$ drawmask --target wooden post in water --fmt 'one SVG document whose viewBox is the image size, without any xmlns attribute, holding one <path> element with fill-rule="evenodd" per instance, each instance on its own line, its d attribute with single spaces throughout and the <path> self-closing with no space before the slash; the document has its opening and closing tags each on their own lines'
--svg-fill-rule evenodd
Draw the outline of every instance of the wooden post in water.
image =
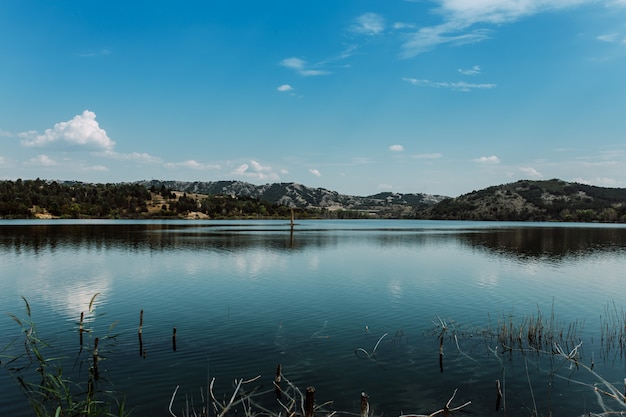
<svg viewBox="0 0 626 417">
<path fill-rule="evenodd" d="M 83 334 L 84 330 L 83 325 L 84 316 L 84 312 L 81 312 L 80 318 L 79 329 L 79 339 L 80 345 L 82 348 L 83 344 Z"/>
<path fill-rule="evenodd" d="M 142 308 L 140 311 L 140 319 L 138 332 L 139 346 L 139 352 L 140 356 L 144 357 L 143 345 L 142 336 L 143 316 L 144 312 Z"/>
<path fill-rule="evenodd" d="M 314 415 L 314 406 L 315 388 L 311 386 L 310 386 L 306 388 L 306 393 L 304 405 L 305 409 L 305 417 L 313 417 Z"/>
<path fill-rule="evenodd" d="M 177 330 L 175 326 L 173 329 L 173 333 L 172 340 L 173 351 L 176 352 L 176 334 Z"/>
<path fill-rule="evenodd" d="M 279 364 L 276 370 L 276 374 L 274 382 L 275 388 L 275 392 L 277 399 L 281 399 L 282 390 L 280 385 L 282 378 L 281 373 L 282 375 L 282 366 L 283 365 Z"/>
<path fill-rule="evenodd" d="M 443 373 L 443 336 L 441 336 L 440 339 L 439 354 L 439 358 L 440 372 Z"/>
<path fill-rule="evenodd" d="M 368 417 L 369 415 L 369 409 L 368 396 L 365 392 L 361 392 L 361 408 L 360 417 Z"/>
<path fill-rule="evenodd" d="M 503 396 L 501 388 L 501 384 L 499 380 L 496 380 L 497 397 L 496 404 L 496 411 L 499 411 L 501 403 L 502 396 Z"/>
<path fill-rule="evenodd" d="M 295 223 L 295 212 L 293 207 L 290 207 L 290 212 L 291 216 L 290 225 L 292 230 L 293 230 Z"/>
</svg>

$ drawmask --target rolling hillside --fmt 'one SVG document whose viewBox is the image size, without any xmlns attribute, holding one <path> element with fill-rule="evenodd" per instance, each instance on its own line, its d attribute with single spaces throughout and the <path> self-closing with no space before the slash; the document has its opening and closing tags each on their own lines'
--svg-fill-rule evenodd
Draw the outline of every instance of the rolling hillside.
<svg viewBox="0 0 626 417">
<path fill-rule="evenodd" d="M 484 220 L 535 221 L 626 222 L 626 189 L 599 187 L 553 179 L 544 181 L 524 181 L 490 187 L 454 198 L 446 199 L 422 211 L 417 217 L 429 219 Z"/>
</svg>

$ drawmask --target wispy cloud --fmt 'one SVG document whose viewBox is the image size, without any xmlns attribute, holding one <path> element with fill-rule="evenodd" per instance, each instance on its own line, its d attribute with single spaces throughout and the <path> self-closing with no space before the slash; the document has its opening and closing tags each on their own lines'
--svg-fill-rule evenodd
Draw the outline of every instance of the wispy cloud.
<svg viewBox="0 0 626 417">
<path fill-rule="evenodd" d="M 164 164 L 165 167 L 169 169 L 180 169 L 178 168 L 190 169 L 199 171 L 203 171 L 221 169 L 220 165 L 212 164 L 207 164 L 199 162 L 195 160 L 186 160 L 188 161 L 176 162 L 169 162 Z"/>
<path fill-rule="evenodd" d="M 389 184 L 379 184 L 378 187 L 378 189 L 386 191 L 392 190 L 393 186 Z"/>
<path fill-rule="evenodd" d="M 495 26 L 516 21 L 538 13 L 569 8 L 588 3 L 592 3 L 596 0 L 443 0 L 432 0 L 437 6 L 434 11 L 442 17 L 442 22 L 438 25 L 423 27 L 409 37 L 403 45 L 403 57 L 411 57 L 430 50 L 440 45 L 447 44 L 456 46 L 471 43 L 480 42 L 490 38 L 492 33 L 488 26 Z M 624 4 L 623 0 L 618 2 Z"/>
<path fill-rule="evenodd" d="M 477 66 L 474 66 L 470 69 L 458 69 L 458 72 L 464 75 L 468 75 L 472 76 L 480 74 L 481 70 L 480 66 L 476 65 Z"/>
<path fill-rule="evenodd" d="M 299 74 L 306 77 L 311 76 L 317 76 L 330 74 L 330 71 L 316 69 L 309 67 L 306 61 L 302 59 L 295 57 L 292 57 L 284 59 L 280 62 L 280 65 L 293 70 Z"/>
<path fill-rule="evenodd" d="M 10 132 L 6 131 L 0 129 L 0 137 L 13 137 L 13 136 Z"/>
<path fill-rule="evenodd" d="M 618 40 L 619 34 L 617 33 L 612 33 L 610 34 L 606 34 L 597 36 L 596 39 L 603 42 L 607 42 L 610 43 L 615 42 Z"/>
<path fill-rule="evenodd" d="M 42 147 L 57 143 L 62 143 L 77 146 L 108 150 L 112 150 L 115 144 L 107 135 L 106 131 L 100 127 L 96 119 L 96 113 L 86 110 L 81 114 L 68 121 L 56 123 L 53 128 L 47 129 L 42 135 L 36 131 L 30 131 L 19 133 L 22 145 L 29 147 Z"/>
<path fill-rule="evenodd" d="M 247 163 L 243 163 L 233 170 L 231 174 L 240 177 L 257 180 L 272 180 L 272 181 L 280 179 L 279 175 L 273 170 L 271 166 L 265 166 L 254 160 L 252 160 Z"/>
<path fill-rule="evenodd" d="M 438 159 L 443 157 L 443 154 L 439 153 L 424 153 L 422 154 L 417 154 L 412 156 L 412 158 L 417 159 Z"/>
<path fill-rule="evenodd" d="M 103 165 L 93 165 L 91 166 L 83 167 L 84 172 L 85 171 L 102 172 L 107 172 L 111 170 L 107 167 Z"/>
<path fill-rule="evenodd" d="M 498 164 L 500 163 L 500 159 L 496 156 L 494 155 L 490 155 L 492 156 L 484 156 L 477 158 L 474 159 L 474 162 L 478 163 L 489 164 Z"/>
<path fill-rule="evenodd" d="M 100 49 L 100 50 L 92 52 L 80 53 L 77 55 L 80 57 L 94 57 L 110 55 L 111 51 L 107 49 Z"/>
<path fill-rule="evenodd" d="M 277 87 L 277 90 L 280 92 L 286 92 L 293 91 L 294 89 L 293 87 L 288 84 L 284 84 Z"/>
<path fill-rule="evenodd" d="M 620 184 L 618 181 L 612 178 L 604 177 L 597 177 L 590 180 L 578 177 L 572 181 L 583 184 L 601 186 L 610 187 L 614 187 Z"/>
<path fill-rule="evenodd" d="M 163 160 L 159 157 L 151 155 L 147 153 L 132 152 L 130 153 L 121 153 L 114 151 L 107 151 L 94 153 L 94 155 L 113 159 L 118 160 L 130 161 L 134 161 L 144 163 L 159 163 Z"/>
<path fill-rule="evenodd" d="M 618 33 L 609 33 L 611 34 L 607 34 L 596 36 L 596 40 L 603 42 L 610 43 L 621 43 L 626 44 L 626 35 Z"/>
<path fill-rule="evenodd" d="M 413 85 L 418 86 L 428 87 L 445 88 L 450 89 L 455 91 L 468 92 L 472 90 L 479 89 L 491 89 L 497 87 L 497 84 L 487 83 L 469 83 L 461 81 L 459 82 L 448 82 L 446 81 L 442 82 L 404 77 L 403 80 Z"/>
<path fill-rule="evenodd" d="M 309 169 L 309 172 L 313 175 L 319 177 L 321 177 L 321 174 L 319 170 L 315 169 Z"/>
<path fill-rule="evenodd" d="M 46 167 L 50 167 L 58 165 L 58 162 L 48 156 L 44 154 L 43 154 L 36 157 L 31 158 L 27 163 L 27 165 L 34 166 Z"/>
<path fill-rule="evenodd" d="M 476 43 L 483 41 L 490 38 L 491 30 L 484 28 L 479 28 L 460 33 L 467 28 L 461 26 L 457 28 L 455 24 L 443 24 L 439 26 L 420 28 L 418 31 L 408 36 L 402 47 L 403 52 L 401 54 L 401 58 L 409 58 L 422 53 L 427 52 L 440 45 L 447 44 L 454 46 L 458 46 Z"/>
<path fill-rule="evenodd" d="M 394 30 L 407 30 L 414 29 L 417 27 L 416 25 L 412 23 L 400 22 L 395 22 L 392 26 Z"/>
<path fill-rule="evenodd" d="M 353 23 L 349 29 L 351 32 L 359 34 L 372 36 L 373 35 L 377 35 L 383 32 L 385 28 L 385 22 L 383 17 L 378 14 L 374 13 L 366 13 L 361 15 L 354 19 Z"/>
<path fill-rule="evenodd" d="M 522 167 L 518 169 L 525 175 L 530 178 L 542 178 L 544 174 L 542 174 L 535 169 L 531 167 Z"/>
<path fill-rule="evenodd" d="M 394 145 L 391 145 L 389 148 L 390 151 L 395 152 L 403 152 L 404 150 L 403 146 L 398 144 Z"/>
</svg>

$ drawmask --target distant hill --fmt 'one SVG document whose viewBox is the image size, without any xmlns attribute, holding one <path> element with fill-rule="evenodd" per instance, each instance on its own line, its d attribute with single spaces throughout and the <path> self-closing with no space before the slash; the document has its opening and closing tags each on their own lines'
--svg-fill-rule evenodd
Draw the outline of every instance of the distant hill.
<svg viewBox="0 0 626 417">
<path fill-rule="evenodd" d="M 251 197 L 290 207 L 308 209 L 317 208 L 331 210 L 364 211 L 384 217 L 399 217 L 414 216 L 416 212 L 442 201 L 448 197 L 421 193 L 411 194 L 404 194 L 387 192 L 365 197 L 342 194 L 322 188 L 314 188 L 295 183 L 277 183 L 261 185 L 256 185 L 245 182 L 237 181 L 191 182 L 150 180 L 137 182 L 145 187 L 158 189 L 163 186 L 169 189 L 182 192 L 209 195 L 228 195 L 236 197 Z"/>
<path fill-rule="evenodd" d="M 542 181 L 532 181 L 526 180 L 490 187 L 454 198 L 446 199 L 420 212 L 418 217 L 428 219 L 483 220 L 538 221 L 626 222 L 626 188 L 606 188 L 568 182 L 556 179 Z"/>
<path fill-rule="evenodd" d="M 405 194 L 386 192 L 368 196 L 351 196 L 321 188 L 314 188 L 295 183 L 280 183 L 257 185 L 239 181 L 189 182 L 152 180 L 115 184 L 92 184 L 73 181 L 21 180 L 0 182 L 0 218 L 201 218 L 285 218 L 290 216 L 291 208 L 298 209 L 298 218 L 385 218 L 503 221 L 626 222 L 626 189 L 598 187 L 554 179 L 545 181 L 522 181 L 490 187 L 454 198 L 420 193 Z"/>
</svg>

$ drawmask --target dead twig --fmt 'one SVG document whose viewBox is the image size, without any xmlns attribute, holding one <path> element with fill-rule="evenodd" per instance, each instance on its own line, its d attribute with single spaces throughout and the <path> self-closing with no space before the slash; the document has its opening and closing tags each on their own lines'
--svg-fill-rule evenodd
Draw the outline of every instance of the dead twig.
<svg viewBox="0 0 626 417">
<path fill-rule="evenodd" d="M 457 392 L 457 389 L 455 389 L 451 397 L 443 408 L 429 414 L 405 414 L 398 417 L 433 417 L 439 414 L 443 413 L 444 416 L 448 416 L 450 412 L 457 411 L 471 404 L 471 400 L 459 406 L 450 408 L 450 405 L 455 396 Z"/>
</svg>

